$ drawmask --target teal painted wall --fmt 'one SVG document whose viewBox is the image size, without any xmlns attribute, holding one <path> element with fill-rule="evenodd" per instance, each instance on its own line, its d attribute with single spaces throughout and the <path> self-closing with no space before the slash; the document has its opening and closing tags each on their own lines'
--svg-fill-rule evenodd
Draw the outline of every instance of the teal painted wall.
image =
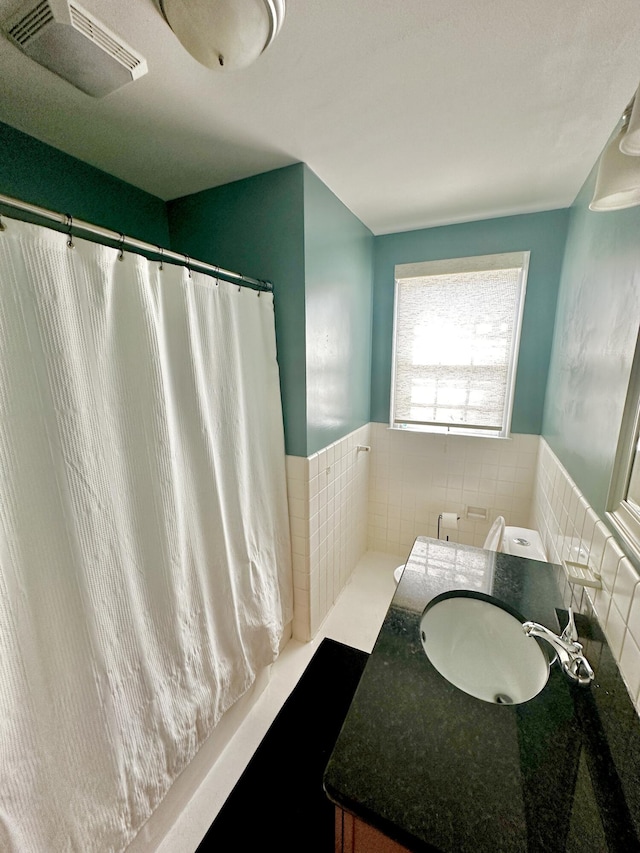
<svg viewBox="0 0 640 853">
<path fill-rule="evenodd" d="M 161 199 L 155 197 L 0 122 L 0 193 L 93 223 L 157 245 L 169 247 L 168 223 L 165 204 Z"/>
<path fill-rule="evenodd" d="M 603 512 L 640 314 L 640 210 L 602 214 L 587 211 L 594 175 L 570 209 L 374 237 L 306 165 L 298 164 L 164 204 L 161 200 L 1 123 L 0 192 L 208 261 L 275 283 L 276 326 L 288 454 L 306 456 L 370 420 L 387 422 L 390 386 L 394 266 L 398 263 L 529 249 L 531 257 L 513 420 L 514 432 L 542 432 L 594 507 Z M 549 378 L 543 426 L 542 409 L 548 372 Z M 562 275 L 556 319 L 556 298 L 561 269 Z"/>
<path fill-rule="evenodd" d="M 337 198 L 311 170 L 304 167 L 304 233 L 306 324 L 307 432 L 307 456 L 328 445 L 369 421 L 370 402 L 371 337 L 373 234 Z"/>
<path fill-rule="evenodd" d="M 276 331 L 287 454 L 307 456 L 305 344 L 304 183 L 302 163 L 173 200 L 167 204 L 172 249 L 210 263 L 257 278 L 270 280 L 274 286 Z"/>
<path fill-rule="evenodd" d="M 374 287 L 371 398 L 371 420 L 384 423 L 389 421 L 393 320 L 394 270 L 395 264 L 526 250 L 531 251 L 512 422 L 512 432 L 538 434 L 542 431 L 543 408 L 555 317 L 556 302 L 569 217 L 568 209 L 494 219 L 376 237 L 374 247 Z"/>
<path fill-rule="evenodd" d="M 298 164 L 167 203 L 8 126 L 0 123 L 0 192 L 159 245 L 226 268 L 274 281 L 276 324 L 287 454 L 305 456 L 336 440 L 369 420 L 369 388 L 371 333 L 371 269 L 372 235 L 305 165 Z M 309 322 L 307 302 L 313 307 Z"/>
<path fill-rule="evenodd" d="M 276 328 L 287 454 L 307 456 L 369 421 L 369 393 L 371 325 L 372 235 L 306 165 L 298 164 L 168 202 L 172 249 L 253 277 L 270 279 L 274 285 Z"/>
<path fill-rule="evenodd" d="M 640 318 L 640 207 L 615 212 L 591 212 L 588 208 L 595 182 L 595 168 L 571 209 L 568 234 L 558 300 L 555 330 L 544 415 L 543 435 L 589 502 L 600 515 L 604 513 Z"/>
</svg>

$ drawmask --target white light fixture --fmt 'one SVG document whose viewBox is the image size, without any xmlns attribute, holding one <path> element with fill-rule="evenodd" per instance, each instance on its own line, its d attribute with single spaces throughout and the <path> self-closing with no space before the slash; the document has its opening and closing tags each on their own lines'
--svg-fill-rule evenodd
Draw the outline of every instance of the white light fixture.
<svg viewBox="0 0 640 853">
<path fill-rule="evenodd" d="M 640 101 L 640 86 L 634 100 L 626 133 L 620 143 L 620 149 L 624 154 L 632 156 L 640 156 Z"/>
<path fill-rule="evenodd" d="M 209 68 L 234 69 L 246 67 L 256 60 L 272 42 L 280 30 L 285 16 L 285 0 L 159 0 L 162 12 L 169 25 L 187 51 L 198 61 Z"/>
<path fill-rule="evenodd" d="M 630 104 L 623 115 L 621 129 L 605 148 L 600 159 L 594 194 L 589 207 L 593 211 L 611 211 L 620 210 L 640 204 L 640 157 L 623 153 L 621 149 L 629 123 L 632 105 Z"/>
</svg>

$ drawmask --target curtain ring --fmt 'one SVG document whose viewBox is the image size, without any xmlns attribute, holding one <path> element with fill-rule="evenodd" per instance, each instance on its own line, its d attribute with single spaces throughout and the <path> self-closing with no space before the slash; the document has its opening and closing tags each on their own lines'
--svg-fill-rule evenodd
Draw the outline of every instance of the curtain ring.
<svg viewBox="0 0 640 853">
<path fill-rule="evenodd" d="M 73 223 L 73 217 L 69 214 L 65 214 L 65 223 L 67 226 L 67 235 L 68 237 L 66 246 L 71 249 L 74 248 L 73 237 L 72 233 Z"/>
<path fill-rule="evenodd" d="M 189 279 L 190 278 L 192 277 L 191 273 L 190 262 L 190 256 L 186 255 L 185 254 L 186 263 L 186 267 L 188 271 L 189 275 Z"/>
<path fill-rule="evenodd" d="M 159 248 L 160 260 L 159 270 L 163 272 L 163 257 L 164 249 L 161 247 L 157 247 Z"/>
<path fill-rule="evenodd" d="M 122 233 L 120 233 L 119 248 L 118 260 L 123 262 L 124 258 L 124 249 L 125 235 Z"/>
</svg>

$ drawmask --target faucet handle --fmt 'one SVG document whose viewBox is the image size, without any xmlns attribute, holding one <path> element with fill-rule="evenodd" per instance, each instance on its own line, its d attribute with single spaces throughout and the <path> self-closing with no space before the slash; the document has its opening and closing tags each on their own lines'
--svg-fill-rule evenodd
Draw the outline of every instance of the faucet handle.
<svg viewBox="0 0 640 853">
<path fill-rule="evenodd" d="M 566 670 L 580 685 L 588 685 L 594 680 L 595 676 L 594 671 L 583 654 L 576 657 L 567 665 Z"/>
<path fill-rule="evenodd" d="M 569 643 L 576 643 L 578 639 L 578 633 L 575 624 L 574 616 L 572 607 L 568 607 L 568 621 L 561 635 L 561 639 Z"/>
</svg>

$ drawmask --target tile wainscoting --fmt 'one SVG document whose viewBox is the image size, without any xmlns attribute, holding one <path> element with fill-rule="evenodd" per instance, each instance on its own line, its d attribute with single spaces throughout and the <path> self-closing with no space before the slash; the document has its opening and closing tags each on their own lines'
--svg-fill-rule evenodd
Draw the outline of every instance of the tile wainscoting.
<svg viewBox="0 0 640 853">
<path fill-rule="evenodd" d="M 516 435 L 507 440 L 438 435 L 390 430 L 386 424 L 370 423 L 310 457 L 286 457 L 294 574 L 294 638 L 304 641 L 313 638 L 364 551 L 369 550 L 397 555 L 399 564 L 406 559 L 417 535 L 436 536 L 439 512 L 457 512 L 461 517 L 455 539 L 466 544 L 482 545 L 493 519 L 501 513 L 512 525 L 529 526 L 538 447 L 538 436 Z M 485 508 L 487 516 L 483 521 L 467 517 L 468 506 Z M 357 451 L 357 446 L 370 446 L 370 451 Z"/>
<path fill-rule="evenodd" d="M 495 517 L 502 514 L 510 525 L 529 526 L 539 438 L 533 435 L 513 435 L 509 440 L 432 434 L 389 429 L 386 424 L 372 423 L 371 428 L 372 455 L 369 488 L 368 549 L 408 556 L 417 535 L 437 536 L 438 515 L 442 512 L 456 512 L 460 518 L 457 533 L 449 537 L 461 543 L 481 547 Z M 469 506 L 486 511 L 486 519 L 468 517 Z"/>
<path fill-rule="evenodd" d="M 636 709 L 640 711 L 640 577 L 631 562 L 625 555 L 605 523 L 592 508 L 544 439 L 540 438 L 533 502 L 532 523 L 541 533 L 548 558 L 551 562 L 560 564 L 563 559 L 583 563 L 587 562 L 593 571 L 601 576 L 602 589 L 596 590 L 567 582 L 563 569 L 558 568 L 558 579 L 567 606 L 572 605 L 575 611 L 595 614 L 618 664 Z"/>
<path fill-rule="evenodd" d="M 293 636 L 302 642 L 313 638 L 351 575 L 358 561 L 367 550 L 367 508 L 370 450 L 359 450 L 358 446 L 370 448 L 370 425 L 367 424 L 308 458 L 288 456 L 286 462 L 292 549 L 294 596 Z"/>
<path fill-rule="evenodd" d="M 370 423 L 308 458 L 286 457 L 294 575 L 294 638 L 306 642 L 314 637 L 348 580 L 356 564 L 367 550 L 397 555 L 399 563 L 407 557 L 417 535 L 436 536 L 439 512 L 457 512 L 461 519 L 454 540 L 481 547 L 494 517 L 503 514 L 508 524 L 539 529 L 549 561 L 558 564 L 564 559 L 587 563 L 602 577 L 603 589 L 596 591 L 568 583 L 561 567 L 557 574 L 566 605 L 572 605 L 577 612 L 595 612 L 619 665 L 631 696 L 640 712 L 640 577 L 602 519 L 596 514 L 543 438 L 532 435 L 514 435 L 508 441 L 390 431 L 385 424 Z M 484 508 L 487 513 L 486 521 L 467 517 L 467 507 Z"/>
</svg>

